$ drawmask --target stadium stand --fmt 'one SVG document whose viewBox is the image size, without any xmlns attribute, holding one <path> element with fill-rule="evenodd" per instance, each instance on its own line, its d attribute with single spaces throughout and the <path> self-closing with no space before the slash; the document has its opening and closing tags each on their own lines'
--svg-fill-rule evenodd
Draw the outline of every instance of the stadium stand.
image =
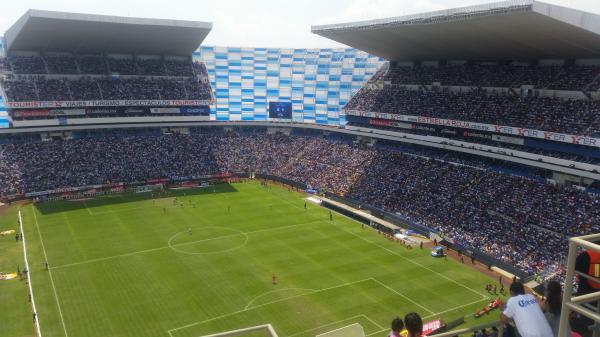
<svg viewBox="0 0 600 337">
<path fill-rule="evenodd" d="M 129 184 L 155 179 L 170 179 L 237 172 L 275 176 L 368 205 L 439 233 L 449 241 L 467 249 L 481 251 L 530 274 L 537 273 L 549 278 L 560 277 L 564 271 L 561 262 L 566 256 L 566 239 L 571 236 L 588 234 L 600 230 L 600 197 L 582 186 L 598 186 L 588 180 L 580 179 L 580 186 L 558 185 L 549 172 L 506 162 L 494 161 L 470 154 L 406 145 L 400 137 L 374 140 L 365 132 L 358 134 L 364 142 L 342 135 L 342 130 L 328 134 L 294 131 L 290 134 L 267 132 L 263 129 L 235 130 L 192 128 L 190 133 L 163 134 L 159 128 L 142 126 L 139 133 L 109 130 L 102 133 L 75 131 L 73 137 L 22 138 L 18 141 L 4 139 L 0 149 L 0 194 L 4 196 L 74 187 L 119 183 Z M 590 136 L 600 133 L 600 106 L 593 92 L 598 85 L 600 65 L 575 63 L 545 64 L 497 61 L 508 56 L 498 51 L 505 49 L 526 58 L 541 50 L 534 59 L 545 57 L 550 41 L 542 39 L 540 48 L 523 49 L 520 43 L 504 46 L 484 44 L 473 49 L 479 38 L 461 37 L 460 50 L 434 48 L 422 55 L 427 48 L 413 50 L 391 46 L 392 50 L 377 50 L 367 44 L 364 49 L 395 61 L 385 65 L 348 103 L 345 110 L 383 114 L 389 120 L 398 115 L 438 118 Z M 152 113 L 128 101 L 179 100 L 212 101 L 212 94 L 205 65 L 191 60 L 190 54 L 199 44 L 197 37 L 181 45 L 158 46 L 152 39 L 139 41 L 144 57 L 127 48 L 124 40 L 103 44 L 102 39 L 92 41 L 95 49 L 74 52 L 70 41 L 57 41 L 63 50 L 44 52 L 31 36 L 7 32 L 9 56 L 2 66 L 6 75 L 1 84 L 7 96 L 8 104 L 50 101 L 85 101 L 85 115 L 98 109 L 100 115 L 121 115 L 123 108 L 129 116 Z M 365 38 L 351 25 L 313 29 L 321 34 L 361 48 Z M 483 61 L 469 61 L 453 64 L 442 60 L 430 66 L 414 60 L 464 58 L 463 50 L 476 50 Z M 13 119 L 57 118 L 49 111 L 13 109 Z M 566 52 L 558 45 L 552 45 L 564 59 L 577 56 L 573 52 L 599 57 L 592 47 L 571 48 Z M 505 9 L 506 14 L 525 12 L 533 17 L 529 24 L 536 24 L 538 14 L 533 3 Z M 394 129 L 390 126 L 371 124 L 369 116 L 349 115 L 350 128 L 355 125 Z M 38 18 L 61 21 L 51 13 L 33 11 L 25 16 L 33 25 Z M 520 144 L 501 144 L 505 149 L 534 150 L 524 142 Z M 597 163 L 600 157 L 582 155 L 572 159 Z M 95 101 L 114 101 L 125 100 L 124 105 L 96 105 Z M 545 150 L 544 154 L 562 158 L 571 154 Z M 402 31 L 405 21 L 383 24 Z M 511 24 L 511 16 L 498 23 L 500 31 Z M 379 34 L 377 24 L 369 23 L 371 33 Z M 73 24 L 85 25 L 89 18 L 82 18 Z M 442 26 L 428 24 L 428 29 L 440 30 Z M 412 134 L 429 134 L 414 128 Z M 473 17 L 490 15 L 476 11 Z"/>
<path fill-rule="evenodd" d="M 495 62 L 482 63 L 468 62 L 470 63 L 449 64 L 437 66 L 399 66 L 390 68 L 388 72 L 376 80 L 384 80 L 396 84 L 415 84 L 430 85 L 437 82 L 444 86 L 502 87 L 518 88 L 524 85 L 529 85 L 539 89 L 569 90 L 573 91 L 582 90 L 594 83 L 600 73 L 600 66 L 576 65 L 559 65 L 537 66 L 521 65 L 520 63 L 499 65 Z"/>
<path fill-rule="evenodd" d="M 495 146 L 587 162 L 596 162 L 600 131 L 600 85 L 600 52 L 592 46 L 600 41 L 600 31 L 587 21 L 597 19 L 597 15 L 538 2 L 525 0 L 503 2 L 392 18 L 311 27 L 314 33 L 371 53 L 389 60 L 350 101 L 345 107 L 348 125 L 430 135 L 488 145 L 495 135 L 508 135 L 515 138 L 505 141 L 496 141 Z M 579 46 L 571 49 L 566 41 L 582 41 Z M 572 144 L 590 145 L 594 148 L 577 147 Z"/>
<path fill-rule="evenodd" d="M 371 147 L 353 144 L 351 140 L 340 136 L 326 137 L 303 134 L 267 134 L 263 131 L 232 132 L 196 130 L 188 135 L 163 135 L 159 134 L 130 136 L 116 133 L 104 138 L 83 137 L 75 140 L 6 144 L 1 147 L 3 194 L 50 190 L 59 188 L 121 182 L 130 183 L 150 179 L 171 178 L 230 172 L 254 172 L 277 176 L 308 185 L 319 190 L 340 194 L 402 216 L 442 233 L 450 240 L 468 249 L 481 250 L 505 262 L 512 264 L 529 273 L 554 276 L 561 275 L 561 261 L 566 255 L 566 237 L 600 231 L 600 197 L 573 188 L 557 186 L 528 171 L 527 176 L 504 173 L 511 168 L 495 163 L 486 163 L 475 157 L 421 149 L 400 148 L 396 145 L 382 144 Z M 512 240 L 516 236 L 527 239 L 517 242 Z M 63 167 L 70 167 L 69 174 L 62 172 Z M 549 256 L 548 251 L 557 252 Z"/>
<path fill-rule="evenodd" d="M 132 109 L 136 114 L 140 110 L 148 117 L 152 113 L 149 108 L 158 107 L 160 113 L 181 114 L 185 115 L 199 107 L 207 111 L 213 97 L 205 65 L 192 60 L 192 51 L 196 50 L 212 26 L 206 23 L 163 20 L 120 18 L 102 16 L 73 14 L 66 20 L 62 13 L 31 10 L 6 32 L 6 44 L 8 56 L 3 64 L 3 75 L 0 81 L 8 108 L 28 107 L 29 111 L 23 112 L 13 108 L 12 116 L 15 120 L 32 119 L 56 119 L 59 114 L 63 118 L 88 118 L 88 111 L 66 111 L 67 108 L 91 108 L 100 106 L 111 115 L 123 115 L 114 111 L 118 107 L 137 106 L 123 101 L 137 101 L 145 109 Z M 154 41 L 152 32 L 165 39 L 160 44 Z M 58 108 L 57 114 L 45 110 L 31 110 L 39 108 Z M 44 41 L 53 40 L 50 48 Z M 94 113 L 94 118 L 107 113 Z M 97 31 L 93 33 L 88 32 L 92 26 Z M 135 44 L 129 43 L 128 38 L 135 39 Z M 188 107 L 186 111 L 180 111 L 179 107 Z M 73 36 L 72 31 L 81 32 Z M 84 46 L 79 42 L 86 40 Z"/>
<path fill-rule="evenodd" d="M 394 114 L 411 115 L 512 126 L 578 135 L 590 135 L 600 132 L 600 105 L 599 101 L 574 100 L 546 97 L 522 97 L 509 93 L 492 93 L 479 89 L 470 89 L 463 91 L 452 91 L 448 89 L 432 90 L 425 90 L 421 89 L 413 90 L 402 87 L 396 87 L 392 85 L 381 89 L 364 88 L 347 104 L 346 109 L 350 110 L 371 111 Z"/>
<path fill-rule="evenodd" d="M 470 147 L 475 143 L 502 147 L 508 154 L 515 150 L 580 161 L 597 163 L 598 150 L 595 139 L 600 133 L 600 108 L 599 101 L 600 51 L 592 46 L 600 41 L 600 30 L 586 21 L 596 19 L 598 15 L 533 1 L 509 1 L 399 17 L 312 27 L 315 33 L 389 60 L 345 107 L 350 130 L 381 130 L 399 132 L 401 137 L 412 134 L 427 135 L 447 145 L 466 140 L 460 146 Z M 585 194 L 572 194 L 567 187 L 554 185 L 542 180 L 518 177 L 467 167 L 456 168 L 446 163 L 429 162 L 425 165 L 416 159 L 394 153 L 373 161 L 349 194 L 355 198 L 437 228 L 449 240 L 468 247 L 478 247 L 507 262 L 532 272 L 564 274 L 563 266 L 555 262 L 564 259 L 565 238 L 596 231 L 598 197 Z M 540 256 L 548 251 L 561 252 L 551 258 Z M 566 41 L 580 41 L 581 45 L 571 49 Z M 590 137 L 591 142 L 577 142 L 580 137 Z M 571 226 L 583 219 L 582 226 L 577 229 Z M 542 242 L 549 250 L 537 250 Z M 513 237 L 527 238 L 517 244 Z M 552 199 L 558 195 L 561 201 L 557 203 Z M 527 201 L 527 193 L 536 197 Z M 564 139 L 550 136 L 555 133 Z M 576 147 L 584 143 L 590 147 Z"/>
<path fill-rule="evenodd" d="M 8 99 L 14 102 L 45 101 L 57 100 L 66 101 L 99 100 L 146 100 L 169 99 L 210 100 L 212 96 L 210 86 L 205 82 L 198 81 L 191 78 L 156 78 L 152 77 L 132 78 L 91 78 L 93 77 L 70 79 L 46 79 L 42 77 L 28 78 L 21 77 L 17 79 L 13 78 L 3 81 L 3 85 Z"/>
</svg>

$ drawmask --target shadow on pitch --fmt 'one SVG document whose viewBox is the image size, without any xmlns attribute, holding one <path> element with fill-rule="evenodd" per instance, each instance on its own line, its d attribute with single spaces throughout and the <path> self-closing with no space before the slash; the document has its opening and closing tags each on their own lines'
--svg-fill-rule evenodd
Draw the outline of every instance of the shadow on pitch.
<svg viewBox="0 0 600 337">
<path fill-rule="evenodd" d="M 134 202 L 143 201 L 152 199 L 152 194 L 148 192 L 142 193 L 126 192 L 124 193 L 99 196 L 85 200 L 77 200 L 53 201 L 37 203 L 35 206 L 40 213 L 45 214 L 51 214 L 69 211 L 79 210 L 87 208 L 92 209 L 98 207 L 123 204 Z M 157 196 L 156 199 L 170 198 L 175 197 L 186 197 L 238 192 L 232 185 L 225 183 L 223 184 L 213 185 L 206 188 L 201 188 L 174 190 L 168 190 L 168 194 Z"/>
</svg>

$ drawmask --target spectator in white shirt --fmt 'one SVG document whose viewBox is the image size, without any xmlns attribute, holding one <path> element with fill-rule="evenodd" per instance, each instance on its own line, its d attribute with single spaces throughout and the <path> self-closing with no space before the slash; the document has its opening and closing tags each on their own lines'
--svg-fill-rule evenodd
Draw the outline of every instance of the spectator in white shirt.
<svg viewBox="0 0 600 337">
<path fill-rule="evenodd" d="M 513 320 L 519 333 L 523 337 L 552 337 L 554 336 L 551 328 L 535 298 L 530 294 L 525 294 L 524 287 L 521 282 L 516 281 L 511 284 L 510 289 L 511 297 L 508 301 L 505 309 L 499 318 L 506 324 Z"/>
</svg>

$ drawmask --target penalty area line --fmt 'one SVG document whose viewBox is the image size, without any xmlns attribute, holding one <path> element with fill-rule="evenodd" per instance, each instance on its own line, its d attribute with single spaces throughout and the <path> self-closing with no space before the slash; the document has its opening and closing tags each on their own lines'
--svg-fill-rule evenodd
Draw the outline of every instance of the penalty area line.
<svg viewBox="0 0 600 337">
<path fill-rule="evenodd" d="M 486 295 L 464 285 L 455 280 L 428 267 L 420 263 L 406 257 L 390 249 L 375 242 L 365 238 L 355 233 L 353 233 L 345 229 L 343 225 L 340 227 L 334 219 L 333 223 L 344 231 L 362 240 L 378 247 L 409 262 L 433 273 L 451 282 L 476 294 L 480 295 L 482 299 L 487 299 Z M 357 220 L 353 219 L 348 216 L 333 210 L 328 209 L 322 206 L 320 207 L 334 212 L 339 215 L 343 216 L 350 220 L 354 222 L 358 222 Z M 280 199 L 297 208 L 301 210 L 301 207 L 285 199 L 281 196 L 279 196 Z"/>
<path fill-rule="evenodd" d="M 366 320 L 373 324 L 376 328 L 385 330 L 383 327 L 364 314 L 360 314 L 346 319 L 344 319 L 337 321 L 328 323 L 314 328 L 312 328 L 298 332 L 288 336 L 289 337 L 294 337 L 312 331 L 318 330 L 329 326 L 356 319 L 362 317 Z M 326 332 L 328 333 L 338 331 L 357 323 L 354 323 L 349 325 L 332 330 Z"/>
<path fill-rule="evenodd" d="M 172 332 L 188 328 L 210 322 L 220 319 L 228 317 L 245 312 L 251 310 L 259 308 L 272 304 L 277 303 L 304 296 L 318 293 L 339 288 L 369 281 L 374 281 L 370 278 L 360 280 L 351 282 L 347 282 L 342 284 L 313 291 L 302 294 L 296 295 L 281 299 L 273 301 L 250 307 L 249 309 L 244 309 L 236 311 L 226 314 L 207 319 L 203 321 L 199 321 L 182 326 L 171 329 L 167 331 L 171 337 L 172 336 Z"/>
<path fill-rule="evenodd" d="M 481 299 L 476 301 L 475 301 L 465 304 L 458 306 L 439 312 L 433 314 L 428 316 L 423 317 L 423 319 L 427 319 L 441 315 L 445 313 L 453 311 L 476 304 L 489 299 Z M 366 335 L 366 337 L 367 337 L 379 334 L 389 330 L 390 329 L 384 328 L 380 330 Z"/>
</svg>

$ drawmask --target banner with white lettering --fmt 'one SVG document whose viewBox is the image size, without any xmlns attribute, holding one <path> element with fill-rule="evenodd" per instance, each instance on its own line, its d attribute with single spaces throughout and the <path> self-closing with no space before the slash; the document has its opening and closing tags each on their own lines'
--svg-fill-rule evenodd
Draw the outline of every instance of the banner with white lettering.
<svg viewBox="0 0 600 337">
<path fill-rule="evenodd" d="M 85 115 L 85 109 L 54 109 L 49 112 L 53 115 L 60 116 L 70 116 L 81 115 Z"/>
<path fill-rule="evenodd" d="M 11 109 L 53 108 L 78 108 L 111 106 L 109 107 L 128 106 L 148 107 L 173 106 L 203 106 L 210 105 L 214 103 L 212 100 L 93 100 L 91 101 L 44 101 L 22 102 L 15 102 L 9 101 L 5 102 L 5 106 Z"/>
<path fill-rule="evenodd" d="M 352 116 L 356 116 L 394 120 L 399 121 L 406 122 L 427 124 L 461 128 L 475 130 L 485 131 L 502 134 L 541 139 L 559 142 L 575 144 L 600 148 L 600 139 L 584 136 L 573 135 L 523 128 L 464 121 L 430 117 L 417 116 L 393 114 L 352 110 L 345 110 L 346 114 Z"/>
</svg>

